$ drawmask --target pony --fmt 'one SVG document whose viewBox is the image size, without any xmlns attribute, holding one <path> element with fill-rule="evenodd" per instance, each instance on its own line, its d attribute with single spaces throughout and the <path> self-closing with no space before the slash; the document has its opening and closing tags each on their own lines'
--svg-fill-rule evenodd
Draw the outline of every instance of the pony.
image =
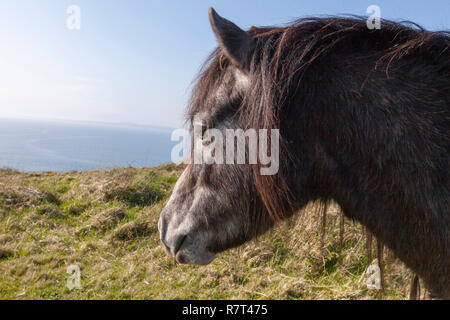
<svg viewBox="0 0 450 320">
<path fill-rule="evenodd" d="M 449 236 L 450 168 L 450 80 L 449 32 L 430 32 L 413 23 L 382 20 L 380 29 L 369 29 L 363 17 L 319 17 L 303 18 L 283 27 L 252 27 L 246 32 L 210 8 L 209 19 L 219 45 L 206 62 L 197 78 L 186 113 L 191 129 L 200 128 L 204 138 L 211 128 L 222 132 L 230 128 L 279 130 L 279 170 L 275 175 L 260 174 L 261 163 L 245 164 L 189 163 L 179 178 L 167 203 L 160 214 L 158 225 L 161 240 L 170 255 L 180 263 L 209 264 L 219 252 L 240 245 L 262 234 L 284 219 L 293 215 L 311 201 L 337 201 L 347 218 L 360 222 L 414 272 L 421 277 L 433 297 L 450 298 L 450 240 Z"/>
</svg>

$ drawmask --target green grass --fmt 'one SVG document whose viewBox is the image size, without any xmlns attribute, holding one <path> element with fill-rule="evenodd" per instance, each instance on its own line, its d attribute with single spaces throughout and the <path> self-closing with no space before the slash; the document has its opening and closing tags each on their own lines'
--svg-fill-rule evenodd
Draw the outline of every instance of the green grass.
<svg viewBox="0 0 450 320">
<path fill-rule="evenodd" d="M 364 273 L 367 263 L 364 232 L 358 224 L 345 220 L 344 243 L 339 242 L 339 208 L 333 204 L 327 215 L 326 237 L 323 248 L 321 244 L 320 217 L 317 204 L 311 204 L 301 212 L 265 235 L 238 248 L 222 253 L 209 266 L 196 266 L 180 265 L 167 255 L 160 244 L 157 229 L 158 216 L 183 168 L 173 165 L 166 165 L 152 168 L 124 168 L 86 172 L 48 173 L 22 173 L 11 170 L 0 170 L 0 299 L 371 299 L 380 298 L 380 293 L 366 290 Z M 388 252 L 386 256 L 386 289 L 383 298 L 394 299 L 406 299 L 412 274 Z M 71 265 L 78 265 L 81 270 L 81 289 L 69 290 L 66 286 L 69 275 L 66 268 Z"/>
</svg>

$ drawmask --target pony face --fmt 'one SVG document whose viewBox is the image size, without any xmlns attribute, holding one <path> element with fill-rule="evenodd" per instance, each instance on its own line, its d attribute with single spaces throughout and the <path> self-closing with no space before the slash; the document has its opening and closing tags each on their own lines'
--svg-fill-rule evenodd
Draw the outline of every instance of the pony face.
<svg viewBox="0 0 450 320">
<path fill-rule="evenodd" d="M 158 225 L 162 242 L 169 253 L 180 263 L 207 264 L 211 262 L 217 253 L 239 245 L 271 227 L 271 222 L 256 192 L 253 177 L 252 164 L 245 161 L 255 149 L 248 134 L 240 128 L 239 113 L 243 92 L 247 89 L 248 81 L 241 78 L 247 76 L 233 66 L 229 66 L 223 73 L 222 81 L 217 83 L 214 90 L 210 90 L 207 98 L 214 102 L 208 111 L 198 111 L 192 114 L 191 123 L 193 134 L 193 153 L 190 163 L 177 182 L 170 199 L 161 213 Z M 235 145 L 245 147 L 242 153 L 234 149 Z M 233 154 L 231 155 L 228 141 L 232 141 Z"/>
<path fill-rule="evenodd" d="M 222 20 L 214 12 L 210 12 L 211 22 L 221 45 L 220 49 L 225 55 L 219 54 L 202 74 L 193 92 L 191 104 L 187 114 L 193 133 L 193 152 L 190 163 L 179 179 L 168 202 L 160 215 L 158 226 L 162 242 L 169 253 L 180 263 L 209 264 L 218 252 L 237 246 L 268 229 L 272 224 L 256 191 L 250 154 L 258 151 L 251 139 L 259 137 L 242 129 L 246 124 L 245 118 L 246 110 L 246 97 L 253 86 L 249 70 L 244 67 L 247 56 L 242 53 L 231 55 L 223 45 L 223 41 L 220 34 L 223 28 L 230 28 L 229 23 Z M 247 33 L 236 27 L 228 31 L 236 33 L 235 38 L 242 38 L 242 45 L 249 49 L 251 38 Z M 243 151 L 235 150 L 235 145 L 243 147 Z M 212 145 L 211 152 L 203 151 Z M 233 151 L 231 155 L 230 144 Z"/>
</svg>

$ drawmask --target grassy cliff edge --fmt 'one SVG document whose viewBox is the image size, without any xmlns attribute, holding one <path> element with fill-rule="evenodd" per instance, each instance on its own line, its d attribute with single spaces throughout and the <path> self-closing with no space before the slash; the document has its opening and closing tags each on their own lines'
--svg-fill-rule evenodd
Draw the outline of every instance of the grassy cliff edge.
<svg viewBox="0 0 450 320">
<path fill-rule="evenodd" d="M 362 227 L 355 222 L 344 220 L 344 238 L 340 239 L 340 211 L 335 204 L 328 209 L 324 238 L 321 231 L 321 216 L 318 204 L 311 204 L 293 218 L 256 240 L 221 254 L 207 267 L 180 265 L 167 255 L 160 244 L 157 228 L 158 216 L 183 168 L 171 164 L 151 168 L 123 168 L 85 172 L 45 173 L 23 173 L 6 169 L 0 170 L 0 299 L 370 299 L 381 298 L 380 292 L 367 289 L 365 271 L 367 266 L 366 239 Z M 385 255 L 386 273 L 386 286 L 383 298 L 394 299 L 407 299 L 412 274 L 388 251 Z M 66 269 L 71 265 L 78 265 L 81 271 L 81 289 L 69 290 L 66 285 L 70 275 Z"/>
</svg>

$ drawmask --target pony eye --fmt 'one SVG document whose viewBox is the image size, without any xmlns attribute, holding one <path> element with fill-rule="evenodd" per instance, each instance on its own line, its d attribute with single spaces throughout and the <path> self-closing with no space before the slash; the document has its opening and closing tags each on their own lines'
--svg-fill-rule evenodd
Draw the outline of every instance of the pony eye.
<svg viewBox="0 0 450 320">
<path fill-rule="evenodd" d="M 203 137 L 207 129 L 207 127 L 206 123 L 202 123 L 201 126 L 201 133 L 202 137 Z"/>
<path fill-rule="evenodd" d="M 200 128 L 201 135 L 202 139 L 208 127 L 206 122 L 204 121 L 196 121 L 193 123 L 194 127 Z"/>
</svg>

